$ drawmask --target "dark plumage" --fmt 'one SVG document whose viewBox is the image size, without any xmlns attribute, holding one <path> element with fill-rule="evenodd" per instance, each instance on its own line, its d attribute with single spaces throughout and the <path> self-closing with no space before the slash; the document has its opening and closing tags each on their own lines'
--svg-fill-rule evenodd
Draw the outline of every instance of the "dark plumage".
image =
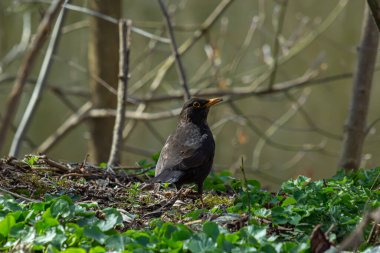
<svg viewBox="0 0 380 253">
<path fill-rule="evenodd" d="M 183 106 L 176 129 L 168 138 L 162 150 L 156 166 L 155 177 L 151 182 L 166 182 L 175 184 L 178 189 L 184 184 L 195 183 L 198 187 L 198 192 L 202 195 L 203 189 L 203 182 L 210 172 L 213 161 L 215 149 L 215 143 L 210 129 L 207 123 L 207 115 L 211 106 L 223 100 L 220 98 L 209 99 L 197 98 L 191 98 Z"/>
</svg>

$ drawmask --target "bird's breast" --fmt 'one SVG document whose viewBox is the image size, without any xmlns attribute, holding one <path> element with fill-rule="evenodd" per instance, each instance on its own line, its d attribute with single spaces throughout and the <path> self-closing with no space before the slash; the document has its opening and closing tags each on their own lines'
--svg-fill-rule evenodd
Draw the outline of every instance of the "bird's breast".
<svg viewBox="0 0 380 253">
<path fill-rule="evenodd" d="M 208 139 L 212 138 L 212 136 L 211 132 L 207 126 L 198 126 L 194 124 L 190 123 L 180 127 L 177 132 L 178 133 L 178 137 L 183 141 L 181 145 L 188 146 L 193 146 L 202 143 Z"/>
</svg>

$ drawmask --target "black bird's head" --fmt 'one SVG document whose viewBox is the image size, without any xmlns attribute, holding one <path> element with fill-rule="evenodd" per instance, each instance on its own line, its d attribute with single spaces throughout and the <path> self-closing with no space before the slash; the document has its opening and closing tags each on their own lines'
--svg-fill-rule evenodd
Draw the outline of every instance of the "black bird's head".
<svg viewBox="0 0 380 253">
<path fill-rule="evenodd" d="M 206 123 L 207 117 L 209 110 L 210 107 L 222 101 L 222 98 L 214 98 L 210 99 L 198 98 L 192 98 L 187 101 L 184 104 L 180 114 L 180 121 L 183 122 L 183 121 L 188 122 L 192 122 L 196 124 Z"/>
</svg>

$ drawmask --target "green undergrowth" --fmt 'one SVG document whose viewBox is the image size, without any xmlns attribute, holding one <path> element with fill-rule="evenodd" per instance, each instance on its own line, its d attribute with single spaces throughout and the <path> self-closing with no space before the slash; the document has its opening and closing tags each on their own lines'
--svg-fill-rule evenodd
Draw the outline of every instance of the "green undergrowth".
<svg viewBox="0 0 380 253">
<path fill-rule="evenodd" d="M 207 209 L 194 209 L 186 214 L 186 222 L 168 222 L 163 218 L 151 218 L 145 228 L 137 229 L 129 229 L 129 225 L 138 219 L 139 215 L 112 208 L 101 208 L 95 203 L 75 203 L 72 198 L 65 196 L 46 197 L 43 202 L 31 203 L 5 195 L 0 195 L 0 250 L 5 252 L 12 251 L 57 252 L 227 252 L 269 252 L 310 252 L 310 236 L 314 227 L 318 224 L 322 224 L 322 232 L 329 230 L 328 239 L 334 244 L 338 244 L 350 234 L 361 220 L 364 214 L 380 207 L 380 168 L 369 170 L 364 170 L 346 175 L 342 171 L 330 179 L 317 181 L 301 176 L 296 179 L 284 182 L 279 191 L 274 193 L 262 190 L 258 181 L 252 180 L 245 182 L 232 178 L 228 173 L 214 174 L 208 177 L 205 183 L 207 194 L 205 198 Z M 379 240 L 371 245 L 365 244 L 371 229 L 371 223 L 363 232 L 364 243 L 359 248 L 359 252 L 380 252 Z M 234 201 L 228 201 L 223 196 L 234 196 Z"/>
</svg>

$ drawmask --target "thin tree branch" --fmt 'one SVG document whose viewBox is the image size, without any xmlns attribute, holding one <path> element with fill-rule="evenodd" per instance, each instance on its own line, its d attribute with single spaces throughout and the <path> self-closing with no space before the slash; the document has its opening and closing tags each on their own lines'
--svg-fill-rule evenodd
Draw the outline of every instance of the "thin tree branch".
<svg viewBox="0 0 380 253">
<path fill-rule="evenodd" d="M 1 187 L 0 188 L 0 192 L 2 192 L 6 194 L 8 194 L 14 197 L 24 200 L 24 201 L 36 203 L 41 202 L 41 201 L 29 198 L 26 197 L 21 195 L 7 190 Z"/>
<path fill-rule="evenodd" d="M 178 50 L 180 55 L 184 54 L 208 31 L 234 0 L 223 0 L 213 11 L 202 24 L 198 30 L 194 32 L 193 36 L 187 40 L 180 46 Z M 175 60 L 173 56 L 169 56 L 165 61 L 160 64 L 150 72 L 143 76 L 135 85 L 136 88 L 129 93 L 132 93 L 142 87 L 147 82 L 151 79 L 154 78 L 149 88 L 147 97 L 149 98 L 153 97 L 153 94 L 159 87 L 168 70 L 170 69 L 173 64 Z M 123 133 L 123 137 L 126 138 L 136 125 L 136 121 L 129 121 Z M 140 104 L 136 110 L 136 114 L 142 114 L 146 110 L 147 106 L 146 104 Z M 183 94 L 180 96 L 183 97 Z"/>
<path fill-rule="evenodd" d="M 262 136 L 257 142 L 253 152 L 252 165 L 254 167 L 259 168 L 260 166 L 260 159 L 262 151 L 268 139 L 269 139 L 277 132 L 279 128 L 292 118 L 298 111 L 306 102 L 311 92 L 310 88 L 305 90 L 304 90 L 301 96 L 295 101 L 294 101 L 290 107 L 287 112 L 286 112 L 274 122 L 277 123 L 272 125 L 265 131 L 263 138 Z"/>
<path fill-rule="evenodd" d="M 26 136 L 25 137 L 25 141 L 28 146 L 32 149 L 36 148 L 37 146 L 30 137 Z M 14 132 L 16 132 L 17 128 L 14 124 L 11 124 L 10 129 Z M 1 113 L 0 116 L 0 121 L 4 120 L 3 119 Z"/>
<path fill-rule="evenodd" d="M 380 33 L 380 4 L 378 0 L 367 0 L 368 5 L 370 9 L 375 22 L 378 30 Z"/>
<path fill-rule="evenodd" d="M 314 122 L 312 118 L 303 107 L 299 107 L 299 112 L 303 117 L 309 126 L 310 126 L 311 130 L 316 132 L 326 137 L 336 140 L 341 141 L 343 140 L 343 136 L 335 134 L 321 128 L 316 124 Z M 285 95 L 289 100 L 297 103 L 296 99 L 288 92 L 284 92 Z"/>
<path fill-rule="evenodd" d="M 302 88 L 309 85 L 314 83 L 313 80 L 318 73 L 318 70 L 307 72 L 302 76 L 298 77 L 292 80 L 282 82 L 275 85 L 273 87 L 270 91 L 267 87 L 257 88 L 257 85 L 242 87 L 237 87 L 229 89 L 227 88 L 223 89 L 217 88 L 212 88 L 206 89 L 197 93 L 197 91 L 193 92 L 198 94 L 196 95 L 203 96 L 227 96 L 237 98 L 242 98 L 252 96 L 263 96 L 274 93 L 283 92 L 290 90 L 294 88 Z"/>
<path fill-rule="evenodd" d="M 376 224 L 380 223 L 380 208 L 377 208 L 377 209 L 371 212 L 372 213 L 367 213 L 362 217 L 361 221 L 346 239 L 337 246 L 337 252 L 342 252 L 348 250 L 352 251 L 356 251 L 357 249 L 364 240 L 364 230 L 371 220 L 373 220 L 375 224 Z"/>
<path fill-rule="evenodd" d="M 45 153 L 49 150 L 55 145 L 66 135 L 72 130 L 89 118 L 90 118 L 116 117 L 116 110 L 110 109 L 92 109 L 92 105 L 90 102 L 86 102 L 75 114 L 72 115 L 50 136 L 37 148 L 37 152 Z M 161 120 L 174 117 L 179 115 L 181 108 L 177 108 L 171 110 L 154 113 L 149 113 L 134 111 L 126 111 L 125 116 L 126 118 L 136 120 Z"/>
<path fill-rule="evenodd" d="M 278 60 L 278 64 L 283 64 L 287 62 L 297 55 L 304 49 L 314 41 L 333 24 L 336 19 L 343 10 L 347 4 L 349 0 L 339 0 L 339 1 L 329 14 L 324 18 L 322 23 L 305 36 L 300 39 L 285 55 L 280 56 Z M 268 65 L 262 65 L 248 71 L 239 73 L 238 77 L 249 75 L 252 76 L 251 80 L 256 80 L 255 77 L 263 73 L 268 69 Z M 271 68 L 270 64 L 269 68 Z"/>
<path fill-rule="evenodd" d="M 276 93 L 289 91 L 293 89 L 305 88 L 303 87 L 314 85 L 332 82 L 340 80 L 352 78 L 354 73 L 350 72 L 348 73 L 343 73 L 320 78 L 315 78 L 313 73 L 307 73 L 303 76 L 291 80 L 278 83 L 273 86 L 272 90 L 268 90 L 266 87 L 261 88 L 251 87 L 252 86 L 244 87 L 229 88 L 224 89 L 216 88 L 210 88 L 201 90 L 193 89 L 190 90 L 191 94 L 195 94 L 202 97 L 225 96 L 229 96 L 235 98 L 243 98 L 251 96 L 262 96 Z M 135 99 L 142 103 L 150 103 L 154 102 L 165 101 L 182 98 L 182 93 L 177 91 L 172 91 L 165 95 L 161 95 L 148 98 L 147 97 L 143 98 Z"/>
<path fill-rule="evenodd" d="M 323 143 L 322 143 L 315 145 L 306 144 L 302 146 L 298 146 L 290 145 L 279 143 L 274 141 L 270 138 L 264 133 L 255 125 L 247 118 L 246 122 L 250 130 L 251 130 L 265 140 L 267 144 L 274 147 L 282 150 L 293 151 L 302 151 L 309 152 L 322 151 L 324 148 Z M 237 114 L 243 115 L 243 113 L 232 101 L 228 101 L 228 105 L 229 104 L 231 109 Z"/>
<path fill-rule="evenodd" d="M 275 35 L 273 49 L 272 58 L 274 62 L 273 63 L 270 78 L 269 77 L 269 81 L 268 90 L 272 89 L 273 85 L 274 85 L 278 67 L 279 60 L 278 53 L 279 55 L 280 41 L 280 35 L 281 35 L 284 23 L 287 5 L 288 4 L 288 0 L 282 0 L 280 4 L 280 8 L 278 17 L 277 21 L 277 25 Z"/>
<path fill-rule="evenodd" d="M 66 12 L 66 8 L 62 8 L 57 18 L 45 56 L 43 61 L 37 81 L 33 92 L 19 125 L 12 142 L 11 147 L 8 155 L 16 157 L 18 155 L 21 143 L 37 107 L 38 103 L 40 100 L 50 69 L 52 61 L 52 56 L 58 47 L 60 36 L 61 29 L 64 22 Z M 65 0 L 64 4 L 68 3 L 70 0 Z"/>
<path fill-rule="evenodd" d="M 71 112 L 75 112 L 78 109 L 76 105 L 74 105 L 68 97 L 66 93 L 65 93 L 60 89 L 59 88 L 55 89 L 54 87 L 49 87 L 51 91 L 57 98 L 61 100 L 61 101 Z"/>
<path fill-rule="evenodd" d="M 71 4 L 66 4 L 64 7 L 67 9 L 87 14 L 87 15 L 91 15 L 109 22 L 111 23 L 118 24 L 118 20 L 117 19 L 99 12 L 91 10 L 87 8 Z M 163 43 L 170 43 L 170 40 L 166 38 L 163 38 L 136 27 L 132 27 L 132 32 L 133 32 L 147 38 L 151 39 L 156 40 Z"/>
<path fill-rule="evenodd" d="M 131 41 L 131 32 L 132 24 L 131 20 L 120 20 L 119 23 L 119 73 L 117 111 L 114 128 L 113 137 L 110 153 L 108 161 L 108 168 L 115 166 L 120 162 L 120 149 L 122 142 L 122 133 L 124 125 L 125 120 L 125 116 L 127 97 L 127 91 L 129 75 L 129 64 Z"/>
<path fill-rule="evenodd" d="M 163 144 L 166 140 L 166 138 L 161 135 L 159 131 L 155 128 L 153 124 L 152 124 L 148 121 L 143 121 L 143 122 L 147 128 L 149 130 L 159 143 Z"/>
<path fill-rule="evenodd" d="M 145 157 L 143 158 L 150 157 L 156 153 L 158 151 L 156 150 L 150 150 L 141 148 L 134 145 L 129 145 L 125 143 L 124 143 L 122 147 L 122 150 L 126 152 L 133 153 Z"/>
<path fill-rule="evenodd" d="M 178 116 L 180 114 L 181 108 L 181 107 L 177 108 L 164 111 L 152 113 L 135 111 L 126 111 L 126 113 L 125 117 L 129 119 L 140 120 L 147 120 L 151 121 L 160 120 L 166 119 Z M 108 117 L 115 117 L 116 115 L 116 110 L 112 109 L 92 109 L 91 111 L 90 109 L 88 116 L 91 117 L 97 118 Z"/>
<path fill-rule="evenodd" d="M 260 26 L 262 25 L 264 20 L 259 18 L 261 17 L 259 16 L 254 16 L 252 19 L 250 26 L 247 32 L 246 36 L 241 45 L 233 60 L 229 65 L 227 71 L 227 73 L 231 73 L 235 72 L 241 62 L 241 61 L 246 54 L 248 48 L 258 27 L 262 27 Z"/>
<path fill-rule="evenodd" d="M 44 17 L 38 27 L 37 32 L 29 47 L 23 62 L 20 67 L 17 74 L 17 78 L 10 94 L 6 103 L 5 109 L 5 113 L 0 130 L 0 153 L 5 143 L 9 128 L 17 112 L 18 107 L 22 92 L 37 55 L 47 37 L 49 30 L 54 18 L 57 14 L 64 0 L 56 0 L 52 2 L 49 8 L 46 12 Z"/>
<path fill-rule="evenodd" d="M 69 117 L 58 129 L 56 129 L 54 133 L 50 136 L 43 142 L 40 145 L 36 150 L 39 153 L 45 153 L 56 144 L 60 140 L 66 135 L 80 123 L 88 117 L 88 114 L 92 107 L 92 103 L 91 102 L 87 102 L 74 114 Z"/>
<path fill-rule="evenodd" d="M 184 101 L 188 100 L 191 96 L 189 90 L 185 71 L 181 58 L 180 54 L 179 54 L 177 45 L 173 30 L 172 23 L 169 14 L 163 1 L 164 0 L 158 0 L 160 7 L 165 18 L 169 35 L 169 36 L 171 40 L 171 46 L 176 63 L 177 68 L 177 72 L 180 80 L 180 83 L 184 92 Z"/>
<path fill-rule="evenodd" d="M 378 118 L 376 119 L 368 125 L 367 129 L 366 127 L 365 135 L 368 135 L 373 127 L 379 122 L 380 122 L 380 118 Z"/>
<path fill-rule="evenodd" d="M 20 41 L 17 45 L 13 46 L 11 50 L 1 59 L 0 64 L 0 73 L 3 71 L 4 67 L 11 63 L 12 62 L 16 59 L 27 49 L 31 36 L 31 14 L 30 12 L 26 12 L 23 16 L 23 29 Z"/>
<path fill-rule="evenodd" d="M 180 55 L 184 54 L 195 45 L 196 42 L 204 36 L 220 17 L 228 8 L 234 0 L 222 0 L 219 4 L 194 33 L 192 37 L 186 40 L 178 49 Z M 145 75 L 137 82 L 135 84 L 136 87 L 140 88 L 147 82 L 153 78 L 150 88 L 154 90 L 159 85 L 169 69 L 171 68 L 175 60 L 173 56 L 170 56 L 151 71 Z M 134 92 L 138 89 L 136 88 L 132 90 Z"/>
</svg>

